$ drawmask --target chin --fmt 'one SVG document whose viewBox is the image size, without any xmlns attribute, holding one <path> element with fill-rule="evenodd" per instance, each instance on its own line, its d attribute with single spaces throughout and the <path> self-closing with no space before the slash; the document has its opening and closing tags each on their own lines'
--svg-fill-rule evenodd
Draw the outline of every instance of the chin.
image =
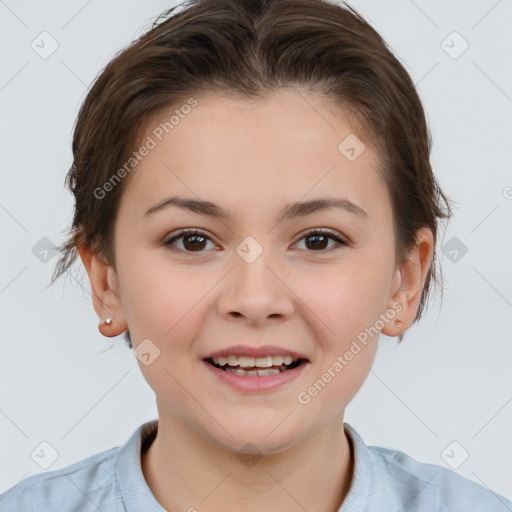
<svg viewBox="0 0 512 512">
<path fill-rule="evenodd" d="M 276 421 L 262 422 L 260 417 L 259 421 L 252 422 L 248 420 L 235 422 L 230 422 L 226 428 L 232 437 L 221 428 L 220 436 L 212 435 L 219 443 L 233 451 L 246 453 L 247 452 L 256 455 L 280 453 L 299 442 L 297 426 L 289 425 L 284 426 L 283 417 Z"/>
</svg>

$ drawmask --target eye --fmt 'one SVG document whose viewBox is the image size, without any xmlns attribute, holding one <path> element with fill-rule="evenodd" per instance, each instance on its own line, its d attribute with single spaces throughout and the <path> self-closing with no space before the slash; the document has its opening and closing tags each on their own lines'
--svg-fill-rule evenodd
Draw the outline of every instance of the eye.
<svg viewBox="0 0 512 512">
<path fill-rule="evenodd" d="M 339 245 L 345 246 L 348 244 L 334 233 L 330 231 L 326 230 L 318 229 L 314 229 L 304 234 L 300 241 L 307 239 L 313 240 L 310 244 L 306 242 L 306 247 L 311 248 L 317 248 L 312 252 L 324 252 L 328 249 L 324 248 L 326 241 L 330 239 L 335 241 Z"/>
<path fill-rule="evenodd" d="M 192 252 L 204 252 L 206 242 L 211 240 L 204 232 L 194 229 L 187 229 L 179 232 L 170 238 L 164 241 L 163 245 L 173 251 Z M 334 241 L 339 245 L 345 246 L 348 244 L 334 233 L 328 230 L 314 229 L 304 234 L 300 241 L 309 239 L 313 242 L 306 243 L 306 247 L 314 250 L 311 252 L 326 252 L 325 244 L 329 239 Z M 172 247 L 174 243 L 179 240 L 183 240 L 183 245 L 184 249 Z"/>
<path fill-rule="evenodd" d="M 163 245 L 167 247 L 173 251 L 182 251 L 182 249 L 178 249 L 171 247 L 175 241 L 182 239 L 184 240 L 183 245 L 185 248 L 185 252 L 203 252 L 202 250 L 207 240 L 211 241 L 210 239 L 204 232 L 193 229 L 187 229 L 179 232 L 171 238 L 164 241 Z"/>
</svg>

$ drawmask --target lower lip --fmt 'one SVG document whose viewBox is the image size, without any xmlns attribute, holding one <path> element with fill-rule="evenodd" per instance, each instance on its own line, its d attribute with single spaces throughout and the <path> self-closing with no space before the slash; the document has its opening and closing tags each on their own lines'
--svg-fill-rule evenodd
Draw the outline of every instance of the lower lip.
<svg viewBox="0 0 512 512">
<path fill-rule="evenodd" d="M 202 361 L 211 372 L 225 383 L 237 390 L 256 393 L 275 389 L 295 379 L 300 375 L 307 363 L 304 361 L 298 366 L 275 375 L 259 376 L 244 376 L 238 375 L 222 370 L 203 360 Z"/>
</svg>

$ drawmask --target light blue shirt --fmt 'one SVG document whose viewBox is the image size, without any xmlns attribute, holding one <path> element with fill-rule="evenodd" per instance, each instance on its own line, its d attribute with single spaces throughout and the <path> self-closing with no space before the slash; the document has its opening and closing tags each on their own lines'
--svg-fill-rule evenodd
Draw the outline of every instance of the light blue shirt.
<svg viewBox="0 0 512 512">
<path fill-rule="evenodd" d="M 157 419 L 139 426 L 124 445 L 101 452 L 64 468 L 32 475 L 0 495 L 0 512 L 167 512 L 156 500 L 146 482 L 140 464 L 141 448 L 146 449 L 153 440 L 157 429 Z M 354 450 L 355 462 L 354 473 L 349 492 L 339 512 L 512 512 L 512 502 L 480 485 L 444 467 L 420 462 L 400 451 L 374 446 L 367 447 L 358 433 L 349 425 L 344 423 L 345 431 Z M 202 504 L 190 504 L 200 511 Z"/>
</svg>

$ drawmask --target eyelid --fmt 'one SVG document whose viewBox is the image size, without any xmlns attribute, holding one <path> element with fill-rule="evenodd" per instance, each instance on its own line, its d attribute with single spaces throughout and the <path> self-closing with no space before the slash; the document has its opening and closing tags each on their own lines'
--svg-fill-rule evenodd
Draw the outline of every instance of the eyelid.
<svg viewBox="0 0 512 512">
<path fill-rule="evenodd" d="M 298 241 L 307 236 L 312 236 L 316 234 L 324 235 L 328 235 L 338 240 L 343 243 L 348 244 L 349 242 L 348 238 L 336 231 L 328 228 L 311 228 L 307 230 L 298 235 Z"/>
</svg>

